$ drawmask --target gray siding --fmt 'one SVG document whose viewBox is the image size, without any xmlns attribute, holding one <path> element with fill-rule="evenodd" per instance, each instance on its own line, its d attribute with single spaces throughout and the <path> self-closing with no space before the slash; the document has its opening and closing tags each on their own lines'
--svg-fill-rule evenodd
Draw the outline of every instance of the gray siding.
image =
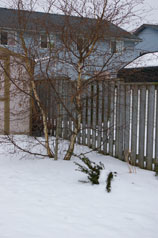
<svg viewBox="0 0 158 238">
<path fill-rule="evenodd" d="M 145 29 L 141 31 L 138 35 L 139 38 L 142 39 L 142 43 L 141 41 L 138 45 L 137 43 L 136 49 L 140 51 L 141 53 L 148 52 L 153 52 L 158 51 L 158 30 L 150 28 L 145 28 Z"/>
</svg>

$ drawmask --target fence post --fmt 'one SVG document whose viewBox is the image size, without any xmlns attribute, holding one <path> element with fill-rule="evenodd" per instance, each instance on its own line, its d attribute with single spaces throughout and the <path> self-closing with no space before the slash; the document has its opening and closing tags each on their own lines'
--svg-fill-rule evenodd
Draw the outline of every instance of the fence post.
<svg viewBox="0 0 158 238">
<path fill-rule="evenodd" d="M 148 111 L 147 134 L 147 169 L 152 170 L 153 147 L 153 135 L 154 119 L 154 110 L 155 94 L 155 85 L 151 85 L 148 90 Z"/>
</svg>

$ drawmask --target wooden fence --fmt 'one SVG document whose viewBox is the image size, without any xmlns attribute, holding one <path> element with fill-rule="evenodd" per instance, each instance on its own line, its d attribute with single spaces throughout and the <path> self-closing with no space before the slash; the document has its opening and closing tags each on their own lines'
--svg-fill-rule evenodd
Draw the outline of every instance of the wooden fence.
<svg viewBox="0 0 158 238">
<path fill-rule="evenodd" d="M 92 83 L 84 88 L 82 92 L 82 122 L 81 129 L 77 137 L 77 143 L 84 145 L 86 145 L 95 150 L 106 155 L 110 155 L 120 159 L 120 160 L 124 160 L 124 152 L 130 150 L 133 164 L 145 169 L 152 170 L 157 169 L 158 161 L 158 85 L 151 83 L 141 83 L 135 84 L 122 82 L 118 80 L 112 81 L 100 80 Z M 69 139 L 74 129 L 76 121 L 77 113 L 75 98 L 76 93 L 74 83 L 67 80 L 58 80 L 55 87 L 52 88 L 42 81 L 38 83 L 38 92 L 47 113 L 48 121 L 49 134 L 56 136 L 55 135 L 57 124 L 59 128 L 59 136 L 65 139 Z M 40 115 L 34 113 L 38 119 L 36 121 L 34 117 L 33 130 L 33 135 L 42 135 L 42 130 L 37 127 L 41 122 Z"/>
</svg>

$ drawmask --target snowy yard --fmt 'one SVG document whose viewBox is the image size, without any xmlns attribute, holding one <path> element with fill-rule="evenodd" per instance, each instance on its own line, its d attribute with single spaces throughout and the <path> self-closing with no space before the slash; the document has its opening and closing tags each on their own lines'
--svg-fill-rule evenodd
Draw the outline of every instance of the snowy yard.
<svg viewBox="0 0 158 238">
<path fill-rule="evenodd" d="M 92 185 L 88 183 L 80 183 L 79 180 L 85 180 L 87 176 L 75 170 L 76 168 L 74 161 L 79 161 L 75 157 L 70 162 L 62 160 L 63 154 L 60 148 L 60 159 L 57 161 L 46 159 L 35 158 L 31 155 L 27 155 L 14 149 L 13 145 L 0 144 L 0 238 L 126 238 L 158 238 L 158 210 L 157 206 L 158 198 L 158 180 L 153 172 L 142 170 L 137 168 L 136 174 L 129 174 L 127 164 L 111 157 L 101 155 L 94 152 L 87 154 L 89 158 L 97 162 L 102 161 L 105 166 L 105 171 L 103 171 L 100 181 L 100 185 Z M 112 192 L 108 194 L 105 190 L 106 185 L 105 180 L 105 175 L 109 171 L 115 171 L 118 173 L 112 182 Z M 77 146 L 76 153 L 88 151 L 87 147 Z M 23 140 L 28 137 L 19 137 L 18 139 Z M 67 145 L 62 144 L 62 150 Z"/>
</svg>

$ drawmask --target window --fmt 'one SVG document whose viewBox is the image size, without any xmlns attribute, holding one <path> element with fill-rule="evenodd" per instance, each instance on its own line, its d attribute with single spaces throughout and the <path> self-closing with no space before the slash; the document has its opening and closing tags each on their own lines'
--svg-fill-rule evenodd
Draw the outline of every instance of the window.
<svg viewBox="0 0 158 238">
<path fill-rule="evenodd" d="M 47 48 L 48 47 L 47 36 L 48 35 L 43 35 L 45 34 L 41 35 L 41 48 Z"/>
<path fill-rule="evenodd" d="M 17 39 L 17 35 L 16 32 L 12 31 L 7 31 L 9 32 L 5 31 L 1 31 L 0 34 L 0 44 L 3 45 L 15 46 L 16 44 Z"/>
<path fill-rule="evenodd" d="M 117 52 L 122 52 L 124 49 L 124 42 L 122 41 L 116 41 L 116 48 Z"/>
<path fill-rule="evenodd" d="M 116 41 L 111 41 L 111 53 L 116 53 Z"/>
<path fill-rule="evenodd" d="M 122 41 L 111 41 L 111 53 L 119 53 L 123 51 L 124 49 L 124 42 Z"/>
<path fill-rule="evenodd" d="M 52 34 L 51 33 L 48 37 L 48 46 L 50 49 L 54 48 L 56 39 L 56 36 Z"/>
<path fill-rule="evenodd" d="M 8 32 L 4 31 L 2 31 L 1 34 L 1 45 L 8 45 Z"/>
<path fill-rule="evenodd" d="M 55 36 L 50 34 L 51 35 L 44 34 L 42 35 L 41 36 L 41 48 L 50 48 L 48 47 L 53 48 L 54 46 L 55 40 Z"/>
</svg>

